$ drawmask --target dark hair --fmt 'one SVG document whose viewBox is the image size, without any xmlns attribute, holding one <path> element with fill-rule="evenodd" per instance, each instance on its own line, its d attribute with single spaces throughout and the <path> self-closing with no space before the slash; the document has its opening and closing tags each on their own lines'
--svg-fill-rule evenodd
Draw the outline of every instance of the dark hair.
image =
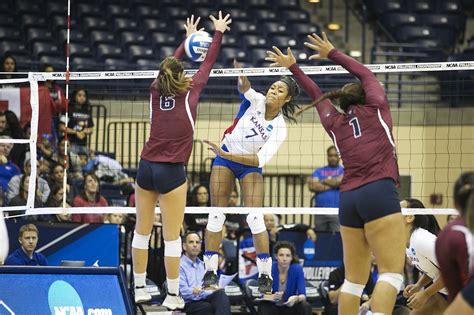
<svg viewBox="0 0 474 315">
<path fill-rule="evenodd" d="M 17 70 L 17 62 L 15 58 L 11 53 L 7 52 L 3 55 L 3 56 L 1 60 L 2 71 L 4 71 L 3 65 L 4 67 L 4 62 L 9 58 L 13 60 L 15 66 L 13 71 L 16 72 Z"/>
<path fill-rule="evenodd" d="M 441 229 L 434 215 L 414 215 L 413 227 L 412 231 L 418 228 L 422 228 L 437 236 L 440 233 Z M 406 198 L 405 201 L 407 201 L 407 208 L 425 208 L 424 204 L 420 200 L 412 198 Z"/>
<path fill-rule="evenodd" d="M 8 124 L 8 130 L 9 132 L 5 134 L 10 136 L 14 139 L 21 139 L 25 136 L 19 122 L 18 116 L 12 111 L 10 110 L 6 110 L 0 114 L 0 116 L 5 116 L 7 124 Z"/>
<path fill-rule="evenodd" d="M 182 239 L 182 243 L 186 243 L 187 237 L 192 234 L 196 234 L 199 238 L 201 241 L 202 239 L 198 232 L 192 230 L 188 230 L 184 235 Z"/>
<path fill-rule="evenodd" d="M 62 201 L 59 201 L 59 202 L 54 198 L 55 196 L 59 191 L 60 190 L 64 187 L 56 184 L 51 184 L 53 185 L 50 185 L 51 190 L 46 202 L 46 206 L 49 207 L 62 207 Z M 62 192 L 65 193 L 65 191 Z"/>
<path fill-rule="evenodd" d="M 76 101 L 76 96 L 80 91 L 84 91 L 86 98 L 86 99 L 85 103 L 80 106 L 83 108 L 83 109 L 88 111 L 90 107 L 88 92 L 86 89 L 81 87 L 75 90 L 74 91 L 72 95 L 71 100 L 70 102 L 72 106 L 71 105 L 70 109 L 74 110 L 74 107 L 77 106 Z"/>
<path fill-rule="evenodd" d="M 206 185 L 202 184 L 198 184 L 192 189 L 190 194 L 190 198 L 189 203 L 190 201 L 190 206 L 198 206 L 197 197 L 197 195 L 199 188 L 204 187 L 207 191 L 209 195 L 210 190 L 209 189 Z M 207 206 L 210 206 L 210 197 L 208 194 L 208 197 Z"/>
<path fill-rule="evenodd" d="M 337 153 L 337 148 L 333 145 L 331 145 L 331 146 L 327 148 L 327 153 L 328 155 L 331 150 L 336 150 Z"/>
<path fill-rule="evenodd" d="M 339 107 L 346 113 L 350 105 L 361 105 L 365 104 L 365 92 L 361 83 L 349 83 L 342 88 L 338 90 L 327 92 L 323 94 L 317 99 L 313 103 L 314 107 L 318 104 L 327 99 L 333 100 L 334 99 L 339 99 Z"/>
<path fill-rule="evenodd" d="M 87 200 L 87 196 L 85 192 L 86 181 L 87 177 L 91 177 L 95 179 L 96 180 L 98 184 L 97 191 L 95 198 L 96 203 L 97 202 L 99 201 L 101 197 L 100 192 L 100 181 L 98 177 L 93 173 L 87 173 L 84 177 L 82 193 L 81 191 L 80 196 L 85 200 Z"/>
<path fill-rule="evenodd" d="M 296 123 L 297 122 L 293 115 L 296 109 L 298 109 L 300 106 L 295 102 L 295 98 L 299 95 L 300 91 L 299 85 L 297 83 L 292 77 L 287 76 L 283 76 L 278 80 L 283 82 L 287 85 L 288 89 L 288 96 L 292 97 L 291 98 L 290 101 L 286 102 L 283 106 L 281 110 L 283 115 L 288 121 L 292 123 Z"/>
<path fill-rule="evenodd" d="M 460 212 L 460 214 L 464 217 L 466 224 L 470 230 L 474 232 L 474 172 L 465 172 L 458 178 L 454 186 L 454 202 L 456 207 Z"/>
<path fill-rule="evenodd" d="M 292 257 L 292 259 L 291 263 L 299 263 L 299 261 L 294 244 L 288 241 L 278 241 L 274 246 L 274 251 L 275 255 L 278 255 L 278 251 L 283 248 L 289 249 L 291 253 Z"/>
<path fill-rule="evenodd" d="M 22 196 L 23 193 L 28 191 L 23 188 L 24 184 L 25 183 L 27 178 L 30 178 L 30 175 L 27 175 L 25 174 L 21 176 L 19 190 L 19 196 L 23 197 Z"/>
</svg>

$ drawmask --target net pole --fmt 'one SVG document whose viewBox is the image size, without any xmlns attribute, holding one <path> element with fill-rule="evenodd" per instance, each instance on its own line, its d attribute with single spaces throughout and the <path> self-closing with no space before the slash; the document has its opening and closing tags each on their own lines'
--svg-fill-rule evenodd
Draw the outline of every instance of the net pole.
<svg viewBox="0 0 474 315">
<path fill-rule="evenodd" d="M 68 158 L 68 143 L 69 143 L 67 130 L 68 128 L 68 123 L 69 119 L 68 115 L 69 107 L 69 88 L 70 68 L 69 64 L 70 60 L 70 0 L 68 0 L 67 15 L 67 25 L 66 48 L 66 67 L 65 90 L 65 101 L 66 99 L 65 114 L 66 119 L 65 126 L 65 140 L 64 163 L 63 186 L 63 192 L 62 205 L 63 209 L 66 209 L 67 191 L 67 180 L 69 163 Z"/>
<path fill-rule="evenodd" d="M 30 102 L 32 111 L 31 124 L 31 132 L 29 144 L 30 148 L 30 159 L 31 167 L 30 178 L 29 182 L 28 195 L 26 207 L 26 212 L 27 212 L 34 207 L 34 202 L 36 194 L 36 187 L 37 165 L 37 144 L 38 134 L 39 112 L 39 107 L 38 82 L 36 78 L 33 73 L 29 73 L 28 77 L 30 85 Z"/>
</svg>

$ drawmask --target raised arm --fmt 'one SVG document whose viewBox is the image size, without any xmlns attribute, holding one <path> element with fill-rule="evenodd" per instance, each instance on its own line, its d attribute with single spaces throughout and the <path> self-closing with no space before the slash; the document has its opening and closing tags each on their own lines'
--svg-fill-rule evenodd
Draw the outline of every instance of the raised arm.
<svg viewBox="0 0 474 315">
<path fill-rule="evenodd" d="M 343 67 L 352 74 L 356 76 L 362 83 L 364 89 L 366 101 L 367 104 L 377 104 L 379 105 L 385 103 L 386 98 L 384 89 L 374 74 L 365 66 L 353 58 L 335 49 L 333 45 L 329 41 L 324 31 L 322 34 L 322 38 L 316 34 L 308 35 L 308 39 L 312 42 L 310 43 L 306 42 L 305 45 L 309 48 L 318 52 L 317 54 L 310 56 L 310 59 L 323 59 L 328 58 L 332 60 Z"/>
<path fill-rule="evenodd" d="M 202 28 L 198 30 L 198 24 L 200 20 L 199 16 L 195 21 L 194 19 L 194 15 L 191 15 L 191 17 L 188 17 L 185 24 L 184 23 L 184 27 L 186 31 L 186 38 L 188 37 L 195 32 L 204 30 L 204 28 Z M 183 40 L 180 45 L 175 52 L 174 57 L 174 58 L 178 59 L 182 58 L 185 52 L 184 46 L 185 40 Z"/>
<path fill-rule="evenodd" d="M 207 82 L 209 77 L 209 74 L 217 58 L 220 48 L 222 40 L 223 33 L 228 30 L 230 30 L 229 26 L 232 21 L 228 13 L 225 17 L 222 17 L 222 11 L 219 11 L 218 18 L 210 15 L 210 18 L 214 24 L 215 30 L 212 43 L 209 48 L 205 58 L 196 74 L 194 75 L 193 80 L 193 87 L 199 89 L 197 90 L 202 90 Z"/>
<path fill-rule="evenodd" d="M 250 82 L 246 76 L 239 76 L 238 79 L 238 89 L 239 93 L 243 94 L 248 91 L 251 87 L 251 86 Z M 234 63 L 234 68 L 242 68 L 241 64 L 235 59 L 234 58 L 233 65 Z"/>
</svg>

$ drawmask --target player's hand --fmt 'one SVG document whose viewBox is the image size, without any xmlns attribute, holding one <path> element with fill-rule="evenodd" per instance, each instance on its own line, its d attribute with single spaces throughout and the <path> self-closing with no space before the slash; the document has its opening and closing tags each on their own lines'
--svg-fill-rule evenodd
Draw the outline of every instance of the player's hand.
<svg viewBox="0 0 474 315">
<path fill-rule="evenodd" d="M 406 298 L 408 298 L 412 296 L 414 294 L 420 290 L 416 284 L 413 284 L 406 286 L 403 292 L 403 296 Z"/>
<path fill-rule="evenodd" d="M 416 309 L 419 308 L 424 305 L 429 298 L 425 291 L 419 291 L 421 292 L 417 292 L 410 296 L 407 301 L 407 306 L 412 309 Z"/>
<path fill-rule="evenodd" d="M 271 66 L 278 66 L 288 68 L 292 65 L 296 63 L 296 60 L 290 48 L 288 46 L 287 51 L 287 55 L 283 54 L 279 48 L 275 46 L 272 46 L 272 47 L 274 51 L 267 51 L 267 56 L 264 60 L 272 62 Z"/>
<path fill-rule="evenodd" d="M 280 301 L 283 297 L 284 292 L 280 291 L 279 291 L 277 292 L 276 292 L 273 294 L 275 302 L 276 301 Z"/>
<path fill-rule="evenodd" d="M 207 140 L 202 141 L 210 146 L 209 147 L 208 149 L 215 153 L 217 157 L 218 156 L 221 155 L 221 150 L 219 146 L 214 143 L 211 142 Z"/>
<path fill-rule="evenodd" d="M 209 17 L 214 24 L 215 30 L 219 31 L 223 33 L 226 31 L 229 31 L 230 29 L 229 25 L 231 24 L 232 20 L 230 17 L 230 15 L 228 13 L 223 19 L 222 15 L 222 11 L 219 11 L 218 16 L 218 18 L 215 17 L 211 15 Z"/>
<path fill-rule="evenodd" d="M 310 241 L 316 242 L 317 240 L 317 235 L 316 233 L 313 229 L 309 228 L 306 233 L 309 240 L 310 239 L 312 240 Z"/>
<path fill-rule="evenodd" d="M 200 20 L 200 17 L 196 17 L 198 18 L 194 21 L 194 15 L 192 15 L 186 19 L 186 23 L 184 25 L 186 32 L 186 37 L 187 37 L 196 32 L 204 30 L 204 28 L 202 28 L 198 29 L 198 24 Z"/>
<path fill-rule="evenodd" d="M 327 37 L 325 32 L 322 32 L 322 37 L 324 38 L 319 37 L 318 35 L 314 33 L 310 35 L 307 36 L 311 43 L 305 42 L 304 45 L 309 48 L 318 52 L 318 53 L 310 56 L 309 58 L 310 60 L 321 59 L 327 59 L 327 57 L 329 53 L 334 47 L 329 41 Z"/>
</svg>

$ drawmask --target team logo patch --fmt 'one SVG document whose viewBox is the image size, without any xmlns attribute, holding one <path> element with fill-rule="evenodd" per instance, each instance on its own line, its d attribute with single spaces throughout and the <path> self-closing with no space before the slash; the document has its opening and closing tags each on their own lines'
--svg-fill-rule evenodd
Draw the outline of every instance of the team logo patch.
<svg viewBox="0 0 474 315">
<path fill-rule="evenodd" d="M 270 126 L 267 126 L 266 130 L 270 132 L 273 130 L 273 126 L 272 125 L 268 125 Z"/>
</svg>

